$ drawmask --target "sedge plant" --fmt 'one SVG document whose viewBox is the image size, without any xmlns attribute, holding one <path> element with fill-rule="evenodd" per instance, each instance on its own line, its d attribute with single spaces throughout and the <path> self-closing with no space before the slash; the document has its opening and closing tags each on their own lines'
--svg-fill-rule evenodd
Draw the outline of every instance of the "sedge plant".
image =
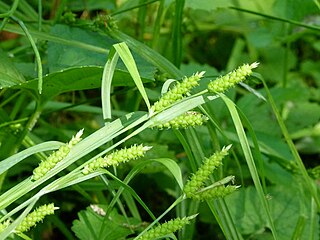
<svg viewBox="0 0 320 240">
<path fill-rule="evenodd" d="M 316 239 L 318 224 L 318 210 L 320 205 L 316 183 L 309 176 L 282 118 L 287 115 L 286 111 L 280 112 L 262 76 L 252 73 L 259 63 L 243 64 L 234 70 L 215 78 L 208 84 L 203 81 L 207 74 L 199 67 L 193 75 L 187 76 L 178 68 L 182 62 L 182 31 L 185 20 L 183 12 L 187 1 L 140 1 L 136 6 L 134 1 L 124 1 L 124 7 L 115 11 L 110 15 L 100 14 L 90 23 L 76 18 L 76 14 L 69 12 L 62 14 L 67 7 L 67 1 L 62 1 L 52 22 L 42 20 L 42 1 L 38 0 L 38 13 L 26 0 L 14 0 L 11 6 L 5 1 L 0 1 L 0 30 L 27 36 L 24 45 L 9 54 L 14 56 L 30 48 L 34 56 L 36 79 L 27 81 L 6 55 L 0 52 L 1 91 L 0 116 L 0 147 L 5 150 L 0 155 L 3 159 L 0 163 L 0 186 L 2 190 L 0 197 L 0 239 L 19 238 L 32 239 L 38 231 L 32 231 L 36 225 L 40 229 L 48 219 L 54 222 L 67 239 L 74 239 L 73 233 L 80 239 L 155 239 L 168 238 L 191 239 L 196 233 L 196 222 L 201 220 L 201 207 L 207 206 L 205 219 L 212 214 L 214 223 L 225 239 L 243 239 L 244 226 L 239 226 L 238 212 L 240 204 L 230 204 L 230 199 L 241 199 L 250 189 L 237 175 L 226 171 L 228 165 L 243 159 L 248 170 L 247 175 L 254 187 L 252 202 L 258 205 L 264 228 L 270 230 L 273 239 L 282 239 L 284 230 L 279 224 L 277 205 L 268 196 L 270 189 L 266 182 L 263 151 L 282 159 L 280 152 L 258 141 L 254 130 L 245 115 L 229 97 L 230 89 L 240 84 L 260 98 L 265 100 L 262 95 L 242 82 L 253 75 L 263 82 L 267 97 L 295 161 L 289 166 L 295 170 L 294 179 L 302 179 L 300 205 L 303 212 L 287 239 L 300 239 L 306 231 L 311 232 L 309 239 Z M 79 133 L 67 129 L 62 135 L 72 136 L 64 143 L 56 141 L 42 142 L 32 130 L 37 123 L 45 125 L 40 130 L 52 127 L 42 119 L 56 103 L 56 97 L 75 90 L 83 97 L 83 91 L 101 86 L 101 108 L 89 108 L 103 119 L 102 124 L 90 131 L 82 120 Z M 134 186 L 134 181 L 141 176 L 152 175 L 158 167 L 176 183 L 168 191 L 175 200 L 160 213 L 154 210 L 152 204 Z M 139 136 L 150 132 L 159 134 L 173 132 L 183 149 L 179 163 L 171 157 L 157 157 L 157 147 L 148 141 L 136 142 Z M 92 207 L 79 213 L 79 220 L 75 220 L 71 232 L 59 217 L 66 204 L 60 198 L 52 204 L 53 192 L 65 193 L 71 189 L 78 192 L 71 197 L 81 196 L 81 201 Z M 62 65 L 71 66 L 56 70 L 51 58 L 41 55 L 41 50 L 48 41 L 50 45 L 48 52 L 54 52 L 62 45 L 69 56 L 76 56 L 75 62 L 87 59 L 88 53 L 103 55 L 103 63 L 97 67 L 87 62 L 77 67 L 60 58 Z M 116 17 L 138 10 L 138 38 L 142 41 L 149 36 L 146 21 L 154 17 L 156 26 L 149 46 L 124 33 L 116 24 Z M 160 26 L 165 25 L 166 11 L 172 11 L 172 42 L 172 50 L 167 56 L 171 61 L 152 49 L 161 48 Z M 318 31 L 316 26 L 232 6 L 229 10 L 240 12 L 241 23 L 245 23 L 244 14 L 251 14 L 274 21 L 279 21 Z M 230 69 L 244 51 L 243 39 L 251 41 L 262 32 L 240 31 L 236 34 L 251 34 L 237 39 L 226 69 Z M 208 106 L 221 100 L 230 114 L 229 121 L 236 127 L 234 132 L 225 130 L 215 117 L 217 110 Z M 156 76 L 165 81 L 159 98 L 152 96 L 154 84 L 140 68 L 150 62 L 158 71 Z M 286 26 L 287 38 L 276 37 L 286 44 L 284 76 L 280 84 L 285 88 L 289 83 L 287 74 L 289 67 L 290 43 L 301 36 L 300 29 L 293 29 L 300 36 L 289 36 L 290 27 Z M 122 111 L 117 100 L 117 84 L 122 85 L 134 86 L 128 94 L 130 111 Z M 23 175 L 8 188 L 4 183 L 9 177 L 8 173 L 22 169 Z M 91 39 L 91 30 L 105 41 L 112 40 L 106 47 L 83 39 Z M 202 131 L 207 131 L 213 147 L 200 137 Z M 75 48 L 86 53 L 83 59 L 69 50 Z M 140 63 L 132 56 L 131 51 L 140 56 L 145 62 Z M 309 62 L 302 68 L 315 75 Z M 255 59 L 257 54 L 250 45 L 248 50 Z M 264 60 L 277 59 L 265 53 Z M 1 108 L 8 109 L 13 105 L 9 115 Z M 186 28 L 199 30 L 197 24 Z M 25 170 L 23 163 L 33 161 Z M 74 105 L 63 105 L 61 109 L 68 109 Z M 48 66 L 50 74 L 42 76 Z M 245 209 L 243 217 L 252 213 Z M 276 1 L 274 8 L 283 6 Z M 150 75 L 154 74 L 155 69 L 151 68 Z M 51 132 L 63 132 L 51 128 Z M 246 207 L 247 201 L 239 201 Z M 30 99 L 31 105 L 24 106 Z M 146 81 L 152 82 L 146 88 Z M 315 41 L 314 49 L 319 49 Z M 102 71 L 106 55 L 107 61 Z M 30 57 L 29 51 L 24 57 Z"/>
<path fill-rule="evenodd" d="M 110 213 L 110 208 L 114 207 L 115 202 L 119 204 L 119 197 L 125 190 L 131 192 L 133 197 L 141 204 L 155 221 L 146 228 L 135 239 L 153 239 L 172 234 L 181 228 L 197 215 L 177 218 L 148 230 L 157 223 L 172 209 L 187 199 L 194 201 L 208 201 L 215 199 L 222 198 L 235 191 L 239 186 L 234 185 L 234 176 L 229 176 L 217 181 L 211 182 L 210 177 L 215 169 L 222 165 L 222 159 L 229 153 L 230 145 L 215 153 L 210 157 L 206 158 L 198 169 L 184 185 L 180 168 L 173 160 L 162 161 L 156 160 L 171 171 L 180 187 L 181 195 L 163 214 L 156 218 L 139 197 L 128 185 L 129 181 L 143 168 L 136 169 L 134 174 L 129 173 L 127 178 L 122 181 L 111 171 L 110 167 L 117 168 L 119 164 L 125 164 L 129 161 L 143 157 L 147 151 L 152 151 L 152 146 L 135 145 L 118 150 L 114 149 L 134 136 L 147 129 L 180 129 L 193 128 L 205 124 L 209 119 L 205 114 L 194 110 L 201 105 L 218 98 L 222 93 L 251 75 L 252 71 L 258 64 L 245 64 L 232 72 L 209 83 L 207 90 L 196 93 L 191 91 L 198 85 L 205 73 L 201 72 L 185 78 L 181 81 L 176 81 L 173 87 L 167 90 L 160 99 L 152 105 L 150 104 L 134 61 L 129 49 L 125 43 L 115 44 L 104 69 L 102 91 L 109 93 L 114 70 L 119 57 L 125 63 L 149 109 L 147 113 L 133 113 L 126 115 L 124 119 L 117 119 L 108 123 L 94 133 L 84 138 L 82 136 L 84 130 L 80 130 L 68 143 L 61 146 L 42 161 L 29 177 L 0 196 L 1 209 L 7 209 L 19 199 L 24 197 L 31 190 L 37 191 L 34 195 L 1 217 L 1 230 L 0 237 L 5 238 L 12 234 L 19 234 L 26 231 L 37 222 L 42 220 L 44 215 L 51 214 L 58 208 L 51 205 L 40 207 L 33 213 L 28 214 L 34 204 L 46 194 L 69 187 L 99 176 L 103 179 L 107 176 L 120 184 L 118 191 L 110 190 L 114 193 L 114 198 L 106 212 L 106 218 Z M 129 132 L 129 134 L 72 170 L 61 175 L 61 172 L 102 145 L 111 141 L 121 134 Z M 104 116 L 108 116 L 111 111 L 109 102 L 111 97 L 107 95 L 103 104 Z M 14 159 L 17 163 L 23 160 L 27 155 L 18 154 L 3 161 L 5 163 Z M 23 219 L 19 218 L 13 221 L 17 213 L 25 208 Z M 27 156 L 44 150 L 35 146 Z M 49 206 L 53 209 L 47 212 L 41 209 Z M 153 159 L 144 162 L 142 166 L 152 163 Z M 10 169 L 2 167 L 4 171 Z"/>
</svg>

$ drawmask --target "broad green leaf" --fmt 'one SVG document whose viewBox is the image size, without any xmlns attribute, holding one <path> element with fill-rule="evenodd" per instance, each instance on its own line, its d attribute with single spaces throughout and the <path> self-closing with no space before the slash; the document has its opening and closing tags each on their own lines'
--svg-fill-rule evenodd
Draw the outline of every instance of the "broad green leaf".
<svg viewBox="0 0 320 240">
<path fill-rule="evenodd" d="M 318 103 L 302 102 L 294 102 L 296 103 L 291 103 L 289 111 L 288 116 L 285 122 L 287 127 L 288 127 L 289 132 L 292 133 L 299 131 L 299 129 L 302 129 L 316 124 L 319 123 L 320 119 L 320 106 Z"/>
<path fill-rule="evenodd" d="M 80 211 L 78 214 L 79 220 L 73 221 L 72 229 L 78 238 L 82 240 L 113 240 L 126 239 L 126 237 L 132 233 L 131 227 L 139 226 L 140 222 L 132 218 L 126 218 L 113 210 L 108 217 L 104 217 L 103 214 L 105 210 L 99 205 L 92 205 L 95 207 L 89 207 L 85 210 Z M 99 232 L 102 228 L 102 233 Z M 102 238 L 98 236 L 103 236 Z"/>
<path fill-rule="evenodd" d="M 280 129 L 276 121 L 274 121 L 274 116 L 271 112 L 270 106 L 260 99 L 259 99 L 251 94 L 249 94 L 242 97 L 237 103 L 239 107 L 245 114 L 247 116 L 255 131 L 268 135 L 273 138 L 281 135 Z M 291 87 L 285 88 L 281 88 L 273 88 L 271 91 L 272 96 L 277 100 L 277 106 L 283 105 L 291 101 L 297 102 L 306 101 L 308 93 L 307 89 L 303 88 L 295 88 Z M 265 96 L 265 91 L 260 91 L 261 94 Z M 317 115 L 317 113 L 309 113 L 309 114 Z M 296 110 L 295 109 L 289 110 L 293 112 Z"/>
<path fill-rule="evenodd" d="M 43 101 L 47 101 L 51 99 L 51 98 L 64 92 L 79 90 L 84 90 L 97 88 L 101 87 L 101 81 L 103 70 L 103 68 L 99 66 L 84 66 L 80 67 L 76 67 L 70 68 L 60 71 L 49 74 L 43 77 L 43 88 L 42 92 L 41 97 Z M 134 84 L 131 79 L 130 75 L 126 72 L 121 70 L 116 70 L 114 77 L 112 82 L 114 86 L 133 86 Z M 15 88 L 29 89 L 33 91 L 37 91 L 38 80 L 34 79 L 19 85 Z M 144 78 L 143 77 L 143 81 L 148 82 L 153 80 Z"/>
<path fill-rule="evenodd" d="M 275 3 L 273 6 L 274 10 L 274 14 L 279 17 L 282 17 L 294 20 L 303 20 L 304 17 L 309 15 L 318 14 L 319 10 L 316 5 L 314 0 L 288 0 L 284 1 L 275 1 Z"/>
<path fill-rule="evenodd" d="M 25 82 L 25 80 L 23 76 L 16 68 L 11 61 L 7 56 L 7 54 L 0 50 L 0 89 L 14 86 Z"/>
<path fill-rule="evenodd" d="M 278 186 L 269 188 L 268 200 L 272 217 L 275 223 L 275 227 L 279 236 L 279 239 L 284 240 L 291 240 L 300 217 L 306 218 L 305 224 L 303 227 L 303 232 L 299 239 L 310 239 L 310 236 L 318 236 L 319 229 L 312 229 L 310 223 L 311 215 L 304 215 L 311 213 L 310 203 L 306 202 L 306 206 L 301 205 L 302 199 L 301 193 L 295 188 L 293 183 L 291 188 Z M 270 227 L 267 222 L 267 218 L 261 207 L 257 193 L 253 187 L 246 188 L 243 188 L 227 197 L 226 200 L 230 211 L 234 218 L 235 223 L 242 234 L 246 236 L 250 236 L 255 239 L 262 239 L 263 236 L 269 235 L 268 239 L 272 239 L 271 234 L 266 231 Z"/>
<path fill-rule="evenodd" d="M 61 43 L 53 42 L 49 41 L 48 46 L 48 53 L 49 71 L 54 72 L 68 68 L 78 66 L 85 66 L 89 65 L 94 66 L 104 66 L 107 59 L 107 54 L 94 51 L 85 48 L 81 48 L 78 46 L 71 46 Z M 97 32 L 92 32 L 64 25 L 55 25 L 51 31 L 52 35 L 72 41 L 82 42 L 88 45 L 103 48 L 108 52 L 116 41 L 105 35 L 98 34 Z M 141 77 L 146 78 L 153 79 L 153 75 L 156 70 L 152 65 L 144 60 L 136 54 L 134 57 Z M 118 64 L 117 69 L 124 71 L 127 71 L 123 64 Z"/>
<path fill-rule="evenodd" d="M 105 62 L 106 58 L 106 54 L 99 53 L 85 49 L 82 49 L 76 46 L 69 46 L 60 44 L 53 42 L 48 42 L 48 55 L 49 71 L 54 72 L 68 68 L 74 66 L 79 66 L 94 65 L 103 66 Z M 90 32 L 82 29 L 70 27 L 66 25 L 59 25 L 52 26 L 51 34 L 57 36 L 62 37 L 69 40 L 74 40 L 88 44 L 101 47 L 101 48 L 110 49 L 115 42 L 111 39 L 106 36 L 103 36 L 95 32 Z"/>
<path fill-rule="evenodd" d="M 320 73 L 319 71 L 320 65 L 319 61 L 315 60 L 316 61 L 310 60 L 309 59 L 307 60 L 302 62 L 301 65 L 301 72 L 306 75 L 308 76 L 311 75 L 317 86 L 320 87 Z M 314 48 L 318 51 L 316 52 L 320 52 L 320 41 L 318 41 L 314 43 Z M 303 74 L 301 77 L 301 81 L 304 81 L 303 76 L 304 78 Z"/>
<path fill-rule="evenodd" d="M 273 44 L 273 45 L 259 49 L 260 55 L 263 59 L 263 64 L 261 64 L 257 70 L 260 73 L 264 76 L 270 81 L 275 82 L 282 82 L 284 73 L 295 66 L 296 66 L 297 62 L 297 57 L 292 50 Z M 279 35 L 283 33 L 280 31 Z M 255 40 L 258 41 L 258 39 Z M 279 36 L 274 36 L 277 37 Z"/>
</svg>

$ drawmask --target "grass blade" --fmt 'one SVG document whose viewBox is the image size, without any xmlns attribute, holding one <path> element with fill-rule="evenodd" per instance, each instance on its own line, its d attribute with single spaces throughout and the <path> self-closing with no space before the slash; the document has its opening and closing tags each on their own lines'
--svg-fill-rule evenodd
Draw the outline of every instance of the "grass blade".
<svg viewBox="0 0 320 240">
<path fill-rule="evenodd" d="M 261 80 L 263 84 L 266 91 L 268 100 L 272 108 L 277 120 L 280 127 L 283 135 L 288 145 L 297 165 L 304 180 L 307 188 L 308 190 L 311 194 L 314 199 L 319 210 L 320 208 L 320 201 L 315 187 L 313 182 L 309 176 L 307 171 L 301 158 L 291 138 L 287 128 L 277 108 L 273 98 L 270 92 L 266 83 L 262 77 L 263 76 L 254 75 L 256 76 Z"/>
<path fill-rule="evenodd" d="M 141 56 L 152 64 L 157 67 L 162 71 L 169 74 L 171 78 L 172 77 L 178 79 L 184 77 L 183 73 L 168 60 L 160 54 L 142 43 L 116 29 L 113 29 L 108 32 L 110 36 L 120 41 L 122 41 L 126 43 L 132 50 Z"/>
<path fill-rule="evenodd" d="M 243 152 L 252 178 L 257 192 L 263 208 L 266 213 L 274 239 L 277 240 L 277 234 L 272 217 L 270 212 L 268 203 L 265 197 L 256 166 L 251 152 L 249 143 L 247 138 L 241 121 L 236 108 L 235 104 L 228 98 L 223 94 L 219 94 L 220 96 L 223 100 L 228 108 L 235 126 L 240 142 L 241 147 Z"/>
<path fill-rule="evenodd" d="M 103 71 L 102 82 L 101 89 L 102 109 L 103 113 L 103 117 L 104 121 L 111 120 L 112 116 L 111 111 L 111 86 L 112 80 L 117 62 L 118 62 L 119 54 L 112 48 L 109 53 L 108 59 Z"/>
<path fill-rule="evenodd" d="M 135 83 L 147 106 L 148 110 L 150 110 L 150 104 L 149 99 L 147 95 L 141 79 L 138 70 L 134 59 L 126 43 L 118 43 L 120 44 L 115 44 L 114 47 L 127 68 Z"/>
<path fill-rule="evenodd" d="M 183 12 L 185 0 L 176 0 L 175 3 L 175 14 L 173 26 L 172 42 L 173 62 L 175 66 L 180 67 L 180 66 L 182 59 L 182 35 L 181 30 L 182 26 Z"/>
<path fill-rule="evenodd" d="M 63 145 L 64 144 L 59 142 L 53 141 L 49 141 L 51 142 L 45 142 L 28 148 L 0 162 L 0 174 L 1 174 L 20 162 L 21 161 L 30 156 L 36 153 L 45 151 L 58 149 L 59 147 Z"/>
</svg>

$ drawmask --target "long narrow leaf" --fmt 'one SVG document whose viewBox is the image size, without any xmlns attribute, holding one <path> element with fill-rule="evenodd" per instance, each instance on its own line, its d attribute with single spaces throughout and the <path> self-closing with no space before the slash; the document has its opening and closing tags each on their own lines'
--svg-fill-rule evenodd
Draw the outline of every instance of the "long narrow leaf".
<svg viewBox="0 0 320 240">
<path fill-rule="evenodd" d="M 118 43 L 120 44 L 115 44 L 114 47 L 127 68 L 135 83 L 147 106 L 148 110 L 150 110 L 150 103 L 144 87 L 141 79 L 134 59 L 126 43 Z"/>
<path fill-rule="evenodd" d="M 142 43 L 116 29 L 112 29 L 111 31 L 110 29 L 109 35 L 117 40 L 125 42 L 132 50 L 157 67 L 162 71 L 169 74 L 170 76 L 171 77 L 176 78 L 180 78 L 184 77 L 183 73 L 176 67 L 170 62 L 160 54 Z"/>
<path fill-rule="evenodd" d="M 51 142 L 45 142 L 28 148 L 0 162 L 0 174 L 1 174 L 20 162 L 26 158 L 36 153 L 51 150 L 58 149 L 59 147 L 63 145 L 63 143 L 54 141 L 49 141 Z"/>
<path fill-rule="evenodd" d="M 265 197 L 256 166 L 251 152 L 249 143 L 247 138 L 241 121 L 236 108 L 235 104 L 228 98 L 223 94 L 219 94 L 227 106 L 232 118 L 239 138 L 241 147 L 243 152 L 252 178 L 260 200 L 263 208 L 266 213 L 274 239 L 277 240 L 277 234 L 272 217 L 270 212 L 268 203 Z"/>
<path fill-rule="evenodd" d="M 12 232 L 23 220 L 31 210 L 38 199 L 34 199 L 24 211 L 21 215 L 0 234 L 0 239 L 7 239 L 7 238 Z"/>
<path fill-rule="evenodd" d="M 109 53 L 108 59 L 106 64 L 105 65 L 103 72 L 101 90 L 102 107 L 103 115 L 104 120 L 110 120 L 112 116 L 111 113 L 111 86 L 112 80 L 116 66 L 118 61 L 119 55 L 114 49 L 111 49 Z"/>
<path fill-rule="evenodd" d="M 65 159 L 60 162 L 56 167 L 47 173 L 47 175 L 37 181 L 31 181 L 30 177 L 28 180 L 28 185 L 20 191 L 16 191 L 17 188 L 20 188 L 20 184 L 17 185 L 1 195 L 0 198 L 0 209 L 4 208 L 22 196 L 57 174 L 69 166 L 76 161 L 107 142 L 124 132 L 120 131 L 129 126 L 133 127 L 139 124 L 147 119 L 147 114 L 139 112 L 141 113 L 129 114 L 122 118 L 118 119 L 114 121 L 108 125 L 100 129 L 89 136 L 73 147 Z"/>
<path fill-rule="evenodd" d="M 287 128 L 281 116 L 267 85 L 262 76 L 258 75 L 254 75 L 256 76 L 261 80 L 263 84 L 266 91 L 268 100 L 273 110 L 284 137 L 288 145 L 297 165 L 298 165 L 301 174 L 306 184 L 306 187 L 311 194 L 314 199 L 319 210 L 320 208 L 320 201 L 316 188 L 315 189 L 314 183 L 309 176 L 307 171 L 301 158 L 298 151 L 295 146 L 291 138 Z"/>
</svg>

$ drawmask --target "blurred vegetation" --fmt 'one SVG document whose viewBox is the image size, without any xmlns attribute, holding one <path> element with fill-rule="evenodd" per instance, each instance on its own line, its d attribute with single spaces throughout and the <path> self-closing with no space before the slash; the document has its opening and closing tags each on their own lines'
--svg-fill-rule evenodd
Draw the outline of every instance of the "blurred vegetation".
<svg viewBox="0 0 320 240">
<path fill-rule="evenodd" d="M 167 79 L 179 79 L 200 71 L 206 71 L 205 77 L 196 90 L 203 89 L 209 81 L 232 70 L 245 63 L 260 62 L 259 68 L 255 69 L 257 78 L 253 78 L 244 85 L 229 90 L 226 94 L 237 106 L 244 124 L 266 195 L 270 197 L 270 210 L 279 239 L 319 239 L 319 208 L 307 190 L 300 166 L 295 163 L 292 150 L 285 140 L 264 86 L 259 80 L 259 76 L 265 80 L 294 145 L 300 155 L 315 190 L 318 195 L 320 172 L 320 3 L 316 0 L 276 0 L 254 1 L 220 0 L 129 0 L 96 0 L 6 1 L 2 0 L 0 7 L 0 161 L 30 147 L 48 141 L 68 142 L 79 129 L 85 128 L 84 137 L 88 136 L 104 126 L 105 120 L 102 114 L 101 82 L 104 66 L 114 43 L 125 42 L 132 52 L 149 99 L 153 102 L 159 99 L 162 87 Z M 181 133 L 177 131 L 148 129 L 128 140 L 123 146 L 143 143 L 154 147 L 142 160 L 166 158 L 174 159 L 180 166 L 182 173 L 190 173 L 190 156 L 180 139 L 185 139 L 193 155 L 201 154 L 206 157 L 223 146 L 232 143 L 234 148 L 230 158 L 226 160 L 218 176 L 234 175 L 241 189 L 226 198 L 226 205 L 239 235 L 239 239 L 273 239 L 267 218 L 260 205 L 232 118 L 223 100 L 218 99 L 204 105 L 214 122 L 207 123 L 213 130 L 204 126 Z M 53 202 L 61 208 L 56 214 L 32 230 L 32 239 L 85 239 L 86 234 L 80 232 L 87 227 L 83 219 L 91 219 L 89 204 L 100 204 L 103 208 L 109 204 L 113 197 L 101 180 L 91 179 L 85 182 L 44 196 L 38 201 L 44 203 Z M 177 185 L 167 169 L 161 165 L 149 165 L 129 184 L 150 208 L 156 217 L 164 212 L 177 197 Z M 131 112 L 148 110 L 124 63 L 119 62 L 114 73 L 111 98 L 112 120 Z M 191 205 L 200 212 L 196 222 L 177 235 L 179 239 L 226 239 L 225 231 L 205 203 Z M 42 157 L 40 153 L 35 157 L 28 157 L 17 166 L 3 173 L 0 178 L 1 193 L 5 192 L 29 176 Z M 114 210 L 111 214 L 116 221 L 107 226 L 115 229 L 121 225 L 117 232 L 122 234 L 107 238 L 116 239 L 133 238 L 123 225 L 128 219 Z M 139 232 L 152 220 L 143 207 L 137 205 L 142 220 L 132 219 L 134 231 Z M 119 166 L 116 173 L 119 179 L 124 179 L 137 162 Z M 84 157 L 80 162 L 70 166 L 69 171 L 103 150 L 113 143 L 108 143 Z M 182 207 L 166 216 L 166 221 L 184 212 Z M 250 134 L 250 126 L 255 133 L 259 149 L 254 147 L 255 139 Z M 13 209 L 25 200 L 19 199 L 7 211 Z M 196 146 L 192 140 L 195 134 L 201 146 Z M 125 135 L 120 135 L 111 142 L 120 141 Z"/>
</svg>

